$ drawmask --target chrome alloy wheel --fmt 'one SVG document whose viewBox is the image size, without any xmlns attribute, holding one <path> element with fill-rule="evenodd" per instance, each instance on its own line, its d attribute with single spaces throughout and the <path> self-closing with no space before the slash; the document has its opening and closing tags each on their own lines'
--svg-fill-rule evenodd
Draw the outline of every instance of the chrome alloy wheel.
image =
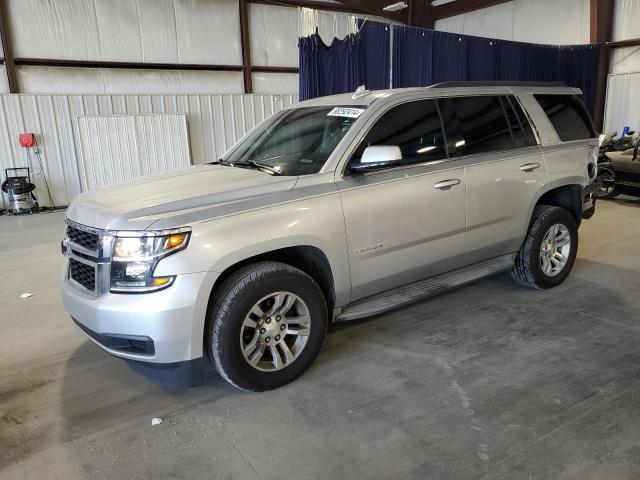
<svg viewBox="0 0 640 480">
<path fill-rule="evenodd" d="M 245 317 L 240 332 L 240 345 L 244 358 L 250 365 L 258 370 L 271 372 L 280 370 L 289 365 L 298 358 L 305 347 L 309 336 L 311 319 L 307 305 L 301 298 L 291 292 L 274 292 L 261 299 L 256 303 Z"/>
<path fill-rule="evenodd" d="M 564 268 L 567 263 L 571 249 L 571 237 L 568 228 L 562 224 L 555 224 L 549 228 L 544 237 L 541 244 L 539 256 L 541 268 L 544 274 L 550 277 L 558 275 Z"/>
</svg>

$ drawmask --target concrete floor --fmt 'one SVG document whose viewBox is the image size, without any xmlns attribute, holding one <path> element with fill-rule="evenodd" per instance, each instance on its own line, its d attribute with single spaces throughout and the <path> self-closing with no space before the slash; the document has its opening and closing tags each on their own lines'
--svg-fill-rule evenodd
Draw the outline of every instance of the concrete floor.
<svg viewBox="0 0 640 480">
<path fill-rule="evenodd" d="M 63 213 L 45 214 L 28 218 L 0 218 L 0 270 L 3 278 L 0 302 L 0 478 L 168 478 L 307 479 L 327 478 L 512 479 L 640 479 L 640 201 L 631 199 L 599 203 L 596 217 L 582 225 L 579 258 L 570 277 L 561 287 L 543 292 L 525 290 L 513 285 L 508 275 L 501 275 L 385 316 L 334 328 L 316 364 L 301 379 L 282 389 L 262 394 L 245 394 L 214 376 L 205 386 L 187 390 L 166 390 L 133 373 L 125 363 L 102 352 L 75 327 L 64 312 L 59 295 L 59 274 L 64 260 L 59 253 Z M 152 417 L 164 417 L 162 425 L 151 427 Z M 28 299 L 19 298 L 24 291 L 35 294 Z"/>
</svg>

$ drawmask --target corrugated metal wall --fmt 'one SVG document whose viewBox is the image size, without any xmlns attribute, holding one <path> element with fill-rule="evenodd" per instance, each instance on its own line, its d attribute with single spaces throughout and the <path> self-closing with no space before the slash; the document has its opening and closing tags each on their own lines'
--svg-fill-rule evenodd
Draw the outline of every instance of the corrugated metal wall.
<svg viewBox="0 0 640 480">
<path fill-rule="evenodd" d="M 187 115 L 192 160 L 195 164 L 216 160 L 245 133 L 259 122 L 273 113 L 296 102 L 298 95 L 217 95 L 213 94 L 197 95 L 0 95 L 0 166 L 4 178 L 4 169 L 8 167 L 31 166 L 35 174 L 36 193 L 42 205 L 49 205 L 44 185 L 42 172 L 46 175 L 54 202 L 58 205 L 67 205 L 81 190 L 77 141 L 77 116 L 94 115 L 170 113 L 183 113 Z M 18 143 L 18 133 L 31 132 L 37 134 L 39 155 L 34 155 L 34 150 L 21 148 Z"/>
<path fill-rule="evenodd" d="M 81 182 L 83 190 L 97 188 L 147 175 L 159 174 L 182 168 L 187 168 L 191 163 L 188 135 L 188 123 L 184 114 L 147 114 L 143 115 L 114 115 L 78 116 L 78 135 L 75 142 L 79 147 Z"/>
<path fill-rule="evenodd" d="M 632 130 L 640 130 L 640 72 L 629 72 L 625 73 L 610 74 L 608 78 L 604 128 L 604 132 L 609 132 L 616 131 L 620 134 L 625 126 L 630 126 Z"/>
</svg>

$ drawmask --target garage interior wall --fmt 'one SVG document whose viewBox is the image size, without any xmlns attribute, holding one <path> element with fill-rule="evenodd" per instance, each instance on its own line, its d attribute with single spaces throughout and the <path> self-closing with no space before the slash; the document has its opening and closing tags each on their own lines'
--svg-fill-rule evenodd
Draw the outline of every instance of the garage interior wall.
<svg viewBox="0 0 640 480">
<path fill-rule="evenodd" d="M 635 130 L 640 129 L 640 47 L 636 46 L 613 48 L 607 87 L 607 94 L 604 125 L 604 131 L 609 132 L 616 130 L 620 133 L 626 125 Z M 620 41 L 640 38 L 640 2 L 636 0 L 616 0 L 614 10 L 613 35 L 613 41 Z"/>
<path fill-rule="evenodd" d="M 242 66 L 241 37 L 238 0 L 114 0 L 107 2 L 96 0 L 59 0 L 52 2 L 37 0 L 8 0 L 8 12 L 14 58 L 176 64 Z M 184 71 L 87 68 L 70 68 L 18 65 L 18 77 L 21 93 L 129 93 L 133 94 L 188 93 L 244 93 L 242 71 Z M 275 58 L 254 58 L 254 66 L 297 67 L 296 43 L 297 31 L 295 8 L 279 8 L 267 14 L 268 6 L 250 3 L 251 45 L 257 45 L 265 40 L 265 32 L 269 32 L 267 41 Z M 256 84 L 255 93 L 297 93 L 297 74 L 254 73 Z M 286 54 L 277 53 L 277 45 L 289 47 Z M 264 91 L 272 84 L 278 91 Z"/>
<path fill-rule="evenodd" d="M 96 0 L 57 0 L 53 2 L 38 0 L 6 0 L 14 58 L 176 64 L 242 66 L 241 37 L 238 0 L 114 0 L 107 2 Z M 83 94 L 112 93 L 147 94 L 178 93 L 244 93 L 242 71 L 147 70 L 18 65 L 17 72 L 21 93 Z M 262 67 L 282 67 L 294 69 L 298 66 L 297 38 L 317 29 L 327 44 L 335 37 L 342 38 L 357 29 L 354 15 L 309 9 L 249 3 L 249 39 L 252 65 Z M 253 72 L 254 93 L 298 93 L 298 73 L 280 72 Z M 3 70 L 0 92 L 8 93 L 6 74 Z"/>
<path fill-rule="evenodd" d="M 590 0 L 514 0 L 505 3 L 436 21 L 435 30 L 468 35 L 532 43 L 567 45 L 586 44 L 590 43 Z M 433 6 L 449 2 L 436 0 Z"/>
<path fill-rule="evenodd" d="M 6 94 L 0 96 L 0 168 L 4 177 L 4 168 L 29 166 L 35 174 L 36 194 L 41 205 L 51 206 L 47 197 L 42 172 L 46 177 L 55 205 L 67 205 L 81 190 L 77 136 L 77 122 L 79 116 L 94 115 L 125 115 L 171 113 L 187 114 L 187 118 L 192 162 L 196 164 L 215 161 L 245 133 L 263 119 L 297 101 L 297 95 L 218 95 L 54 95 Z M 31 149 L 21 148 L 18 143 L 18 134 L 24 132 L 37 133 L 39 156 Z"/>
<path fill-rule="evenodd" d="M 239 5 L 237 0 L 6 0 L 14 57 L 22 59 L 129 62 L 177 64 L 220 64 L 234 67 L 235 71 L 72 67 L 18 64 L 17 77 L 22 96 L 3 96 L 0 121 L 5 129 L 1 139 L 2 167 L 24 165 L 28 160 L 17 145 L 17 134 L 28 129 L 39 135 L 45 172 L 49 173 L 56 203 L 65 203 L 78 193 L 70 170 L 77 159 L 73 150 L 74 116 L 84 114 L 108 114 L 115 110 L 125 113 L 159 113 L 163 110 L 188 113 L 194 162 L 216 159 L 252 122 L 235 123 L 246 115 L 230 107 L 213 128 L 220 128 L 221 123 L 239 125 L 229 138 L 219 132 L 204 134 L 203 126 L 212 125 L 216 102 L 274 104 L 296 101 L 298 89 L 298 63 L 298 37 L 318 31 L 324 42 L 330 44 L 334 37 L 342 38 L 355 30 L 357 23 L 353 15 L 302 8 L 248 3 L 249 37 L 252 65 L 264 67 L 266 71 L 254 71 L 252 75 L 253 91 L 259 96 L 244 96 Z M 437 30 L 532 42 L 562 43 L 588 43 L 589 0 L 514 0 L 510 2 L 436 22 Z M 617 0 L 615 39 L 638 36 L 639 26 L 632 21 L 640 12 L 640 3 L 635 0 Z M 621 68 L 623 72 L 640 71 L 637 51 L 620 49 L 614 53 L 614 69 Z M 9 91 L 5 65 L 0 65 L 0 94 Z M 382 19 L 357 15 L 377 21 Z"/>
<path fill-rule="evenodd" d="M 14 59 L 27 59 L 17 65 L 17 79 L 21 95 L 0 95 L 0 168 L 31 166 L 41 205 L 50 205 L 44 184 L 46 176 L 55 205 L 67 205 L 81 190 L 77 135 L 77 117 L 84 115 L 187 113 L 192 163 L 201 163 L 217 159 L 237 140 L 257 123 L 271 114 L 297 101 L 298 74 L 290 72 L 298 67 L 298 36 L 308 31 L 318 31 L 327 43 L 354 31 L 358 22 L 353 15 L 311 9 L 248 3 L 249 39 L 252 66 L 289 70 L 252 72 L 253 95 L 245 95 L 238 0 L 55 0 L 6 0 L 6 10 Z M 88 62 L 121 62 L 184 65 L 222 65 L 235 67 L 234 71 L 89 67 L 55 65 L 57 60 Z M 18 146 L 18 134 L 29 131 L 37 134 L 39 155 Z M 0 93 L 9 93 L 9 86 L 5 66 L 0 64 Z M 33 64 L 30 59 L 47 60 L 47 65 Z"/>
</svg>

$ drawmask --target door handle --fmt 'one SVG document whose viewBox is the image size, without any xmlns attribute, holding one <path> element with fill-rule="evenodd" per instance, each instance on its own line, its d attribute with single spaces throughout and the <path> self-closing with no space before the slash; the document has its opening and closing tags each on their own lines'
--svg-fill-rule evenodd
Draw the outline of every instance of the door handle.
<svg viewBox="0 0 640 480">
<path fill-rule="evenodd" d="M 521 166 L 520 165 L 520 170 L 524 172 L 530 172 L 540 167 L 540 163 L 528 163 Z"/>
<path fill-rule="evenodd" d="M 447 190 L 461 183 L 461 179 L 450 179 L 448 180 L 439 181 L 433 185 L 435 189 L 443 190 Z"/>
</svg>

